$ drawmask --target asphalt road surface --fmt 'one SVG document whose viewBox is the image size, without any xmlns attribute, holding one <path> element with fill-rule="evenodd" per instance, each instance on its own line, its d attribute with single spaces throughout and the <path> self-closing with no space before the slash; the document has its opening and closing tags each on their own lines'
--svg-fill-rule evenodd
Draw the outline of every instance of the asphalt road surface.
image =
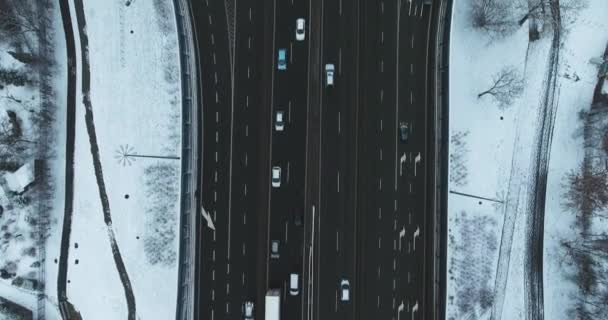
<svg viewBox="0 0 608 320">
<path fill-rule="evenodd" d="M 362 55 L 367 58 L 361 60 L 362 78 L 369 80 L 361 84 L 362 105 L 360 111 L 359 176 L 358 217 L 361 221 L 358 230 L 358 291 L 356 295 L 357 319 L 369 319 L 375 317 L 381 319 L 426 319 L 431 305 L 426 305 L 426 291 L 429 287 L 427 262 L 430 248 L 425 241 L 425 232 L 431 232 L 427 207 L 427 171 L 429 108 L 426 98 L 428 92 L 426 86 L 428 35 L 430 27 L 430 6 L 424 6 L 418 1 L 379 1 L 362 2 Z M 399 139 L 398 128 L 402 122 L 408 126 L 409 138 L 404 142 Z"/>
<path fill-rule="evenodd" d="M 195 318 L 200 319 L 241 319 L 244 301 L 254 301 L 257 319 L 264 319 L 264 293 L 271 288 L 281 289 L 281 316 L 285 319 L 425 319 L 433 307 L 426 299 L 430 276 L 431 246 L 428 194 L 429 110 L 427 80 L 427 52 L 432 9 L 420 0 L 271 0 L 239 1 L 192 0 L 198 49 L 202 110 L 201 205 L 206 216 L 199 217 L 197 247 L 197 281 Z M 306 20 L 305 41 L 296 41 L 295 28 L 298 17 Z M 343 279 L 350 281 L 350 301 L 340 301 L 340 283 Z M 281 167 L 281 187 L 271 187 L 271 167 Z M 292 272 L 299 275 L 298 294 L 289 294 L 289 276 Z M 335 65 L 334 86 L 326 86 L 325 64 Z M 279 48 L 287 52 L 287 70 L 277 70 Z M 275 129 L 276 111 L 285 113 L 285 125 L 282 131 Z M 408 141 L 399 141 L 398 128 L 402 122 L 408 126 Z M 271 241 L 279 241 L 279 258 L 270 256 Z"/>
<path fill-rule="evenodd" d="M 223 1 L 196 0 L 191 2 L 199 54 L 199 66 L 201 74 L 202 128 L 202 205 L 203 210 L 208 214 L 214 229 L 209 226 L 207 219 L 199 218 L 197 240 L 197 280 L 195 318 L 200 319 L 238 319 L 241 315 L 243 303 L 248 300 L 260 305 L 257 297 L 260 280 L 265 275 L 259 266 L 263 263 L 259 248 L 263 246 L 260 240 L 261 212 L 259 191 L 264 180 L 260 173 L 259 166 L 261 154 L 257 146 L 261 135 L 260 118 L 267 112 L 262 112 L 261 75 L 260 61 L 263 56 L 263 3 L 259 1 L 236 1 L 232 7 L 226 7 Z"/>
</svg>

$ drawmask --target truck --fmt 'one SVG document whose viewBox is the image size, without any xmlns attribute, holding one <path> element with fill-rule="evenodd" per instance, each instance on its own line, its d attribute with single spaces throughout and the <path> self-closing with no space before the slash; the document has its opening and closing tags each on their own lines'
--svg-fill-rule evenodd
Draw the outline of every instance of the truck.
<svg viewBox="0 0 608 320">
<path fill-rule="evenodd" d="M 280 289 L 269 289 L 266 294 L 265 301 L 265 320 L 280 320 L 280 302 L 281 296 Z"/>
</svg>

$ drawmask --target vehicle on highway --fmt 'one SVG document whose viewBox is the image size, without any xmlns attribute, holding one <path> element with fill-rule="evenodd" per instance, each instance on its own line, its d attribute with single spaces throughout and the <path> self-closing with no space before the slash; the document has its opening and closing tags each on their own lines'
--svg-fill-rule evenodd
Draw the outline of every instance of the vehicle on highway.
<svg viewBox="0 0 608 320">
<path fill-rule="evenodd" d="M 296 210 L 294 214 L 294 222 L 295 226 L 301 226 L 303 222 L 303 217 L 300 209 L 296 209 Z"/>
<path fill-rule="evenodd" d="M 272 187 L 277 188 L 279 188 L 281 184 L 281 167 L 277 166 L 273 166 L 272 170 L 272 174 L 271 179 Z"/>
<path fill-rule="evenodd" d="M 276 259 L 277 259 L 280 257 L 279 252 L 279 240 L 272 240 L 271 243 L 271 258 Z"/>
<path fill-rule="evenodd" d="M 327 64 L 325 65 L 326 81 L 326 85 L 327 87 L 335 85 L 334 84 L 334 71 L 335 69 L 333 64 Z"/>
<path fill-rule="evenodd" d="M 340 300 L 343 302 L 348 302 L 350 299 L 350 284 L 348 280 L 344 279 L 342 279 L 340 285 Z"/>
<path fill-rule="evenodd" d="M 278 52 L 278 69 L 281 70 L 286 70 L 287 68 L 287 61 L 286 63 L 287 57 L 286 59 L 287 54 L 287 50 L 283 48 L 280 48 Z"/>
<path fill-rule="evenodd" d="M 305 19 L 303 18 L 298 18 L 296 21 L 296 40 L 299 41 L 303 41 L 305 38 Z"/>
<path fill-rule="evenodd" d="M 271 289 L 267 291 L 265 299 L 265 320 L 280 320 L 280 303 L 281 295 L 279 289 Z"/>
<path fill-rule="evenodd" d="M 299 274 L 295 273 L 291 273 L 290 276 L 290 286 L 289 291 L 290 295 L 295 296 L 299 294 Z"/>
<path fill-rule="evenodd" d="M 275 120 L 275 130 L 278 131 L 283 131 L 284 129 L 284 112 L 282 111 L 276 111 Z"/>
<path fill-rule="evenodd" d="M 243 320 L 254 320 L 254 306 L 253 302 L 248 301 L 243 304 Z"/>
<path fill-rule="evenodd" d="M 400 122 L 399 125 L 399 137 L 401 141 L 401 142 L 405 142 L 408 140 L 409 136 L 409 126 L 408 124 L 404 122 Z"/>
</svg>

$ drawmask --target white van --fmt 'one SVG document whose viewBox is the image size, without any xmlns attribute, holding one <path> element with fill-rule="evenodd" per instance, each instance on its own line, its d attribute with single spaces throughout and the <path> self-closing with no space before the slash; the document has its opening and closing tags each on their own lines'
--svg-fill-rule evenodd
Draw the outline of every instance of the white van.
<svg viewBox="0 0 608 320">
<path fill-rule="evenodd" d="M 299 274 L 295 273 L 291 273 L 290 276 L 290 287 L 289 289 L 290 295 L 295 296 L 299 294 Z"/>
</svg>

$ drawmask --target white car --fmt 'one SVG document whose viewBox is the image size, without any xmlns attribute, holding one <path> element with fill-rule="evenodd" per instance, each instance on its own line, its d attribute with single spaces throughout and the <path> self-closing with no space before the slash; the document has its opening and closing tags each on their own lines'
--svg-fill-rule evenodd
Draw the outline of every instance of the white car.
<svg viewBox="0 0 608 320">
<path fill-rule="evenodd" d="M 271 179 L 272 187 L 276 188 L 280 187 L 281 183 L 281 168 L 278 166 L 273 166 L 272 170 L 272 174 Z"/>
<path fill-rule="evenodd" d="M 254 306 L 253 302 L 248 301 L 244 303 L 243 308 L 243 319 L 246 320 L 254 320 L 253 312 L 254 308 Z"/>
<path fill-rule="evenodd" d="M 275 121 L 275 130 L 278 131 L 283 131 L 284 129 L 284 112 L 282 111 L 278 111 L 276 112 Z"/>
<path fill-rule="evenodd" d="M 350 285 L 348 280 L 344 279 L 342 279 L 340 285 L 340 300 L 343 302 L 348 302 L 350 299 Z"/>
<path fill-rule="evenodd" d="M 299 41 L 303 41 L 305 38 L 305 19 L 301 18 L 298 18 L 296 21 L 296 40 Z"/>
<path fill-rule="evenodd" d="M 334 84 L 334 72 L 335 68 L 333 64 L 327 64 L 325 65 L 326 81 L 326 85 L 327 87 L 335 85 Z"/>
<path fill-rule="evenodd" d="M 289 291 L 290 295 L 295 296 L 299 294 L 299 274 L 295 273 L 291 273 L 290 276 L 290 286 Z"/>
</svg>

